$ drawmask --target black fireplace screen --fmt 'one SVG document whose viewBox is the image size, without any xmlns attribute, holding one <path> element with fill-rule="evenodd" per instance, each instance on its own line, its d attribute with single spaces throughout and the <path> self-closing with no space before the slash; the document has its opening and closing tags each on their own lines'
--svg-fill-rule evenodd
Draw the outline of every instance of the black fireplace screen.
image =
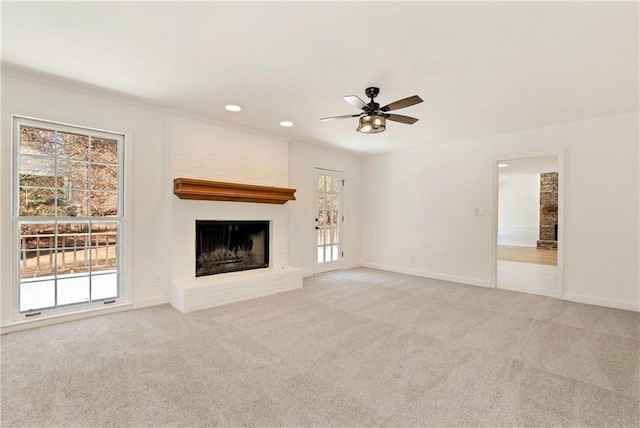
<svg viewBox="0 0 640 428">
<path fill-rule="evenodd" d="M 196 220 L 196 276 L 201 276 L 268 267 L 269 263 L 269 221 L 224 221 Z"/>
</svg>

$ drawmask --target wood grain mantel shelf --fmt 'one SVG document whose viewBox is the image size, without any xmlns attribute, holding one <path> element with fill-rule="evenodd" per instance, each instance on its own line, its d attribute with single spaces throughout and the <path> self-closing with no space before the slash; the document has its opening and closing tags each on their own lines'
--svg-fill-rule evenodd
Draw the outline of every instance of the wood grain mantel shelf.
<svg viewBox="0 0 640 428">
<path fill-rule="evenodd" d="M 219 201 L 252 202 L 256 203 L 283 204 L 290 200 L 296 200 L 294 194 L 296 189 L 273 187 L 254 185 L 213 181 L 185 178 L 176 178 L 174 181 L 174 194 L 181 199 Z"/>
</svg>

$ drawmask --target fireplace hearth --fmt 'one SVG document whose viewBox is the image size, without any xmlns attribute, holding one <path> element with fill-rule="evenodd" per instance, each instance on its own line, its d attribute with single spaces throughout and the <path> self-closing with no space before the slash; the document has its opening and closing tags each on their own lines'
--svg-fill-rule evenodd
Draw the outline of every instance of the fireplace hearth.
<svg viewBox="0 0 640 428">
<path fill-rule="evenodd" d="M 196 220 L 196 277 L 210 275 L 254 269 L 265 268 L 269 267 L 269 221 L 230 221 Z"/>
</svg>

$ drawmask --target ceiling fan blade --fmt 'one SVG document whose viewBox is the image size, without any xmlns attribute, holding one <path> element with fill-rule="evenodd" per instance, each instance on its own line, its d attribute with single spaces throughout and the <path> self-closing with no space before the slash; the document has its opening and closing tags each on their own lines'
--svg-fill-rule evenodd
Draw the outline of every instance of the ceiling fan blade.
<svg viewBox="0 0 640 428">
<path fill-rule="evenodd" d="M 416 118 L 411 117 L 402 115 L 392 114 L 386 114 L 385 117 L 389 120 L 406 124 L 412 124 L 418 121 L 418 119 Z"/>
<path fill-rule="evenodd" d="M 367 105 L 364 101 L 357 96 L 353 95 L 342 96 L 348 103 L 359 109 L 364 110 Z"/>
<path fill-rule="evenodd" d="M 423 102 L 423 100 L 419 96 L 415 95 L 410 97 L 393 102 L 381 108 L 380 110 L 385 112 L 404 108 Z"/>
<path fill-rule="evenodd" d="M 362 114 L 354 114 L 352 115 L 344 115 L 331 117 L 321 118 L 320 121 L 327 121 L 341 119 L 351 118 L 356 117 L 358 117 Z"/>
</svg>

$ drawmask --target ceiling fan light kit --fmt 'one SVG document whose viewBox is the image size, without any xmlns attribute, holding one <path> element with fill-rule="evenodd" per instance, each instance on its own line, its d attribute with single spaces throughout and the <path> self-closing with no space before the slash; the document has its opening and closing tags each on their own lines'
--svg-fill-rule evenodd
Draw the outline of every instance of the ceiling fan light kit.
<svg viewBox="0 0 640 428">
<path fill-rule="evenodd" d="M 401 115 L 387 113 L 387 112 L 404 108 L 423 102 L 421 98 L 416 95 L 390 103 L 382 107 L 374 101 L 375 97 L 379 94 L 379 88 L 375 87 L 368 87 L 365 91 L 366 96 L 370 98 L 370 102 L 366 103 L 358 97 L 354 95 L 343 96 L 344 100 L 363 111 L 359 114 L 328 117 L 320 119 L 323 121 L 359 117 L 359 125 L 356 132 L 369 133 L 379 133 L 385 131 L 387 119 L 393 121 L 406 124 L 412 124 L 418 121 L 417 118 Z"/>
<path fill-rule="evenodd" d="M 370 116 L 361 116 L 359 120 L 359 127 L 357 131 L 364 133 L 376 133 L 383 132 L 386 128 L 386 118 L 383 116 L 372 115 Z"/>
</svg>

